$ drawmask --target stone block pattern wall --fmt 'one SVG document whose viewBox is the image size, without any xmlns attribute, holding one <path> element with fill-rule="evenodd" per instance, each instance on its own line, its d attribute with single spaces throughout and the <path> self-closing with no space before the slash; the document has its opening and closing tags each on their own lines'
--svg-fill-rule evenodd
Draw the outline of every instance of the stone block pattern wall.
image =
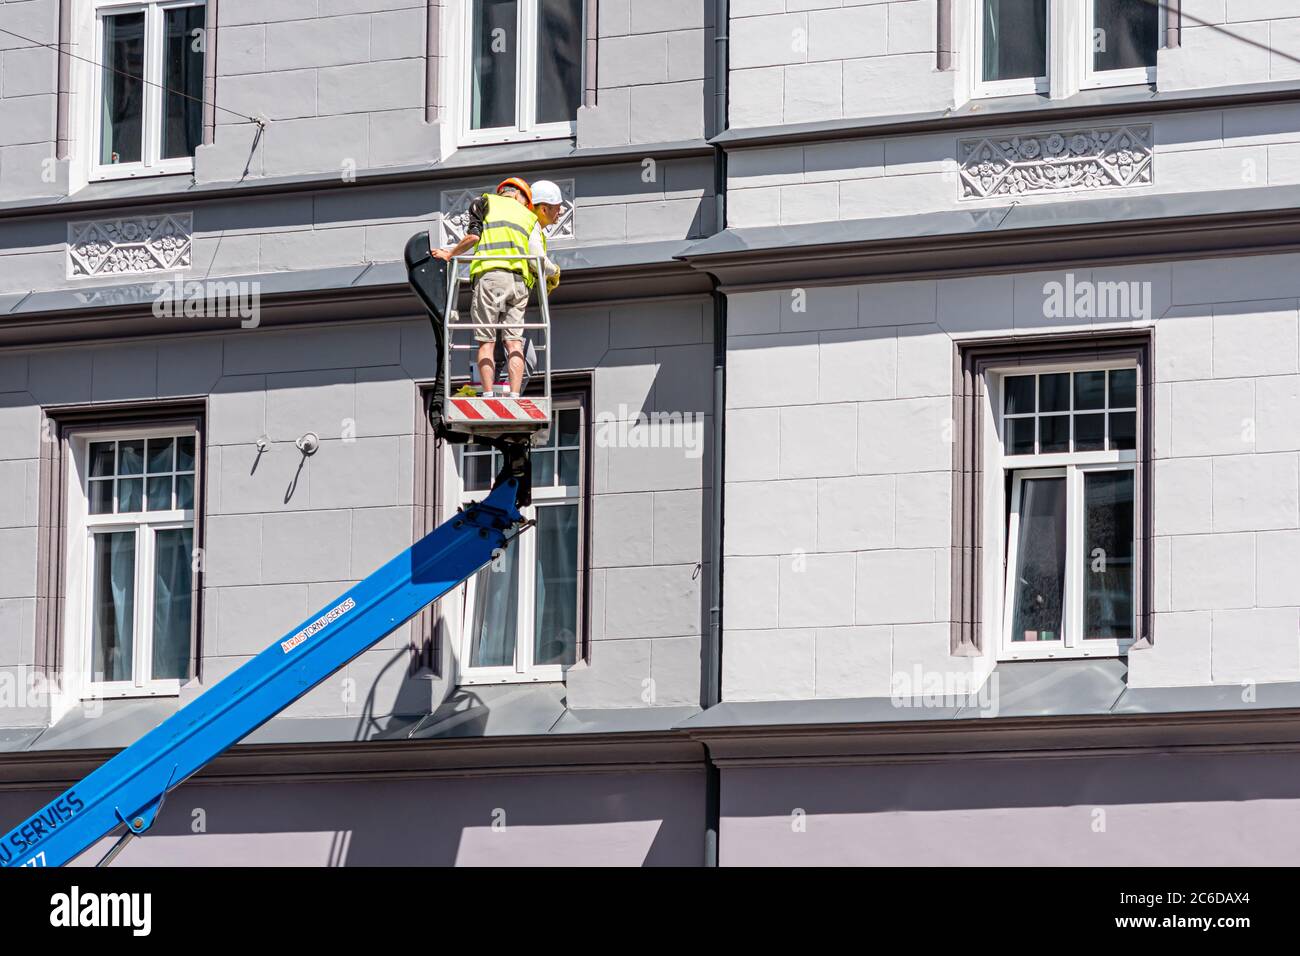
<svg viewBox="0 0 1300 956">
<path fill-rule="evenodd" d="M 941 111 L 954 105 L 955 74 L 936 71 L 936 0 L 732 0 L 730 33 L 731 125 L 735 127 L 771 126 L 858 117 Z"/>
<path fill-rule="evenodd" d="M 950 445 L 946 441 L 956 338 L 1149 325 L 1154 328 L 1154 646 L 1128 655 L 1132 687 L 1300 680 L 1300 353 L 1297 339 L 1300 256 L 1284 255 L 1073 271 L 1074 282 L 1147 282 L 1151 318 L 1126 323 L 1045 318 L 1044 284 L 1066 281 L 1066 273 L 1023 274 L 732 295 L 729 312 L 724 697 L 734 700 L 888 695 L 891 675 L 921 667 L 943 673 L 970 670 L 973 659 L 949 656 Z"/>
<path fill-rule="evenodd" d="M 282 330 L 264 329 L 160 339 L 146 343 L 0 352 L 0 632 L 0 679 L 21 687 L 35 660 L 38 478 L 43 406 L 208 395 L 202 678 L 208 687 L 412 542 L 416 501 L 428 500 L 414 489 L 417 382 L 433 378 L 433 341 L 427 320 L 412 320 Z M 593 370 L 593 412 L 631 418 L 660 409 L 701 416 L 689 425 L 634 425 L 659 443 L 592 443 L 591 661 L 574 672 L 570 706 L 669 706 L 698 701 L 707 527 L 711 347 L 703 300 L 558 312 L 555 318 L 556 368 Z M 442 681 L 409 678 L 409 625 L 404 625 L 290 707 L 288 717 L 355 716 L 426 712 L 449 692 L 450 660 L 444 660 Z M 322 449 L 304 464 L 293 442 L 307 430 L 319 434 Z M 44 711 L 7 710 L 6 723 L 44 723 Z M 271 448 L 259 457 L 255 441 L 267 435 Z"/>
<path fill-rule="evenodd" d="M 431 162 L 439 156 L 439 126 L 425 123 L 427 22 L 425 4 L 400 0 L 292 0 L 270 3 L 259 0 L 221 0 L 217 46 L 217 104 L 248 116 L 264 115 L 272 121 L 259 141 L 254 124 L 218 109 L 216 143 L 198 150 L 195 176 L 201 181 L 239 179 L 247 167 L 249 176 L 279 176 L 328 171 L 349 172 L 384 166 Z"/>
<path fill-rule="evenodd" d="M 1057 124 L 850 140 L 734 151 L 729 160 L 728 224 L 734 228 L 909 216 L 921 213 L 1007 207 L 1013 201 L 1019 204 L 1052 203 L 1090 198 L 1119 200 L 1150 195 L 1244 189 L 1300 183 L 1300 108 L 1292 103 L 1127 117 L 1089 126 L 1064 118 Z M 1151 155 L 1140 185 L 1116 185 L 1110 179 L 1069 188 L 967 199 L 960 178 L 964 158 L 960 141 L 982 137 L 1002 142 L 1058 131 L 1064 134 L 1152 128 Z"/>
<path fill-rule="evenodd" d="M 438 229 L 444 193 L 485 185 L 482 175 L 472 178 L 393 186 L 357 186 L 310 193 L 294 193 L 170 206 L 173 215 L 193 217 L 191 267 L 179 274 L 185 279 L 240 276 L 400 262 L 405 242 L 420 229 Z M 702 237 L 713 229 L 712 174 L 709 160 L 678 159 L 659 162 L 647 171 L 639 162 L 550 171 L 554 179 L 573 179 L 575 187 L 574 239 L 557 242 L 552 250 L 560 257 L 577 248 L 627 242 L 654 242 Z M 68 220 L 51 217 L 0 224 L 0 295 L 72 287 L 83 290 L 88 279 L 68 279 Z M 91 280 L 94 286 L 117 283 L 152 283 L 159 275 L 100 275 Z M 81 222 L 86 216 L 67 217 Z"/>
<path fill-rule="evenodd" d="M 705 27 L 705 2 L 701 0 L 657 0 L 653 3 L 636 0 L 600 0 L 598 34 L 597 106 L 581 108 L 578 115 L 578 146 L 595 147 L 701 139 L 705 131 L 705 76 L 710 69 Z"/>
<path fill-rule="evenodd" d="M 41 44 L 55 44 L 58 38 L 58 0 L 0 0 L 0 26 L 12 33 L 0 33 L 0 200 L 13 200 L 54 193 L 58 172 L 53 161 L 55 154 L 57 102 L 57 57 L 54 50 Z"/>
<path fill-rule="evenodd" d="M 1181 48 L 1161 51 L 1158 62 L 1158 84 L 1161 91 L 1292 80 L 1300 77 L 1300 8 L 1286 0 L 1184 0 Z"/>
</svg>

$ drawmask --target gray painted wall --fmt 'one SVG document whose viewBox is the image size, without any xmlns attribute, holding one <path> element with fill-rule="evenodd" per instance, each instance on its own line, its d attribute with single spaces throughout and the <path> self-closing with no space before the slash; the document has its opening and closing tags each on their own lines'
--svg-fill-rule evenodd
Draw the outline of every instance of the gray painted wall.
<svg viewBox="0 0 1300 956">
<path fill-rule="evenodd" d="M 43 409 L 56 405 L 208 395 L 208 491 L 202 682 L 212 684 L 413 541 L 417 382 L 433 379 L 433 336 L 424 318 L 405 322 L 349 323 L 284 331 L 256 329 L 117 345 L 74 346 L 6 353 L 0 359 L 0 483 L 7 491 L 0 514 L 0 672 L 22 683 L 34 660 L 37 476 Z M 703 299 L 556 311 L 555 369 L 592 369 L 592 415 L 629 420 L 661 410 L 699 416 L 688 426 L 638 426 L 662 439 L 659 447 L 639 447 L 612 436 L 592 443 L 591 660 L 572 679 L 570 706 L 607 707 L 673 706 L 698 701 L 707 528 L 711 346 Z M 405 625 L 285 711 L 288 717 L 429 712 L 451 692 L 449 660 L 439 681 L 409 678 Z M 322 437 L 322 450 L 301 468 L 294 440 L 309 430 Z M 5 717 L 5 725 L 43 723 L 44 713 Z M 272 448 L 258 460 L 255 440 L 266 433 Z M 453 635 L 460 608 L 452 602 Z"/>
<path fill-rule="evenodd" d="M 1297 256 L 1284 255 L 1071 270 L 1074 283 L 1140 282 L 1148 317 L 1052 318 L 1045 309 L 1047 283 L 1071 281 L 1063 271 L 746 293 L 729 297 L 726 576 L 727 640 L 724 646 L 724 697 L 729 700 L 888 696 L 894 675 L 985 673 L 996 654 L 996 633 L 986 631 L 984 660 L 950 654 L 952 387 L 955 341 L 1094 329 L 1154 329 L 1154 646 L 1129 653 L 1131 687 L 1296 680 L 1300 675 L 1300 490 L 1300 379 Z M 996 627 L 1000 594 L 984 591 L 985 627 Z M 776 379 L 802 383 L 797 395 L 772 391 Z M 985 555 L 1001 554 L 986 537 Z"/>
<path fill-rule="evenodd" d="M 729 768 L 723 773 L 721 843 L 723 865 L 1086 866 L 1293 866 L 1295 859 L 1295 814 L 1300 802 L 1300 775 L 1290 754 L 1145 755 L 1044 760 L 961 760 L 947 763 L 830 767 Z"/>
<path fill-rule="evenodd" d="M 216 38 L 215 139 L 196 153 L 194 180 L 203 183 L 328 172 L 342 176 L 393 166 L 434 163 L 456 151 L 459 137 L 453 80 L 465 69 L 458 34 L 444 10 L 441 33 L 430 45 L 425 4 L 401 0 L 296 0 L 271 4 L 261 0 L 220 0 Z M 579 111 L 577 145 L 594 147 L 672 142 L 702 138 L 705 130 L 706 31 L 703 0 L 649 4 L 602 0 L 598 24 L 596 103 Z M 58 41 L 59 0 L 0 0 L 0 26 L 30 38 L 30 42 L 0 33 L 0 202 L 69 193 L 69 162 L 45 163 L 55 152 L 57 104 L 57 57 L 46 45 Z M 90 82 L 95 66 L 76 59 L 72 71 L 70 159 L 74 168 L 85 159 L 88 135 L 75 115 L 78 90 Z M 436 102 L 428 103 L 426 70 L 433 69 Z M 171 177 L 175 193 L 189 188 L 190 175 Z M 261 137 L 248 116 L 270 120 Z M 426 123 L 426 105 L 441 118 Z M 452 0 L 433 6 L 451 8 Z"/>
<path fill-rule="evenodd" d="M 703 862 L 703 773 L 687 771 L 431 778 L 410 780 L 219 785 L 191 781 L 170 795 L 154 828 L 124 849 L 115 866 L 695 866 Z M 55 794 L 0 792 L 0 821 L 20 820 Z M 105 839 L 82 855 L 74 865 L 93 865 L 112 844 Z"/>
</svg>

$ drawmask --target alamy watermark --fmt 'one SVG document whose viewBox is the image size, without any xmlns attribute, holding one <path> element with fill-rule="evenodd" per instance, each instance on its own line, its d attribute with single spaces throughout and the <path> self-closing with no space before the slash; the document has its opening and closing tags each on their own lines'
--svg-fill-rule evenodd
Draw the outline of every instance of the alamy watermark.
<svg viewBox="0 0 1300 956">
<path fill-rule="evenodd" d="M 693 412 L 668 412 L 656 411 L 648 413 L 642 411 L 632 414 L 626 405 L 620 404 L 616 413 L 605 411 L 595 417 L 594 439 L 603 448 L 679 448 L 684 450 L 687 458 L 698 459 L 703 455 L 705 435 L 704 416 Z"/>
<path fill-rule="evenodd" d="M 969 672 L 927 670 L 917 663 L 910 671 L 895 671 L 891 678 L 891 703 L 898 708 L 925 707 L 976 708 L 981 717 L 997 717 L 999 713 L 999 677 L 996 671 L 983 680 L 978 674 Z"/>
<path fill-rule="evenodd" d="M 1080 280 L 1072 273 L 1066 273 L 1065 282 L 1051 281 L 1043 285 L 1044 317 L 1056 319 L 1111 320 L 1126 321 L 1149 320 L 1152 314 L 1152 284 L 1147 281 L 1108 281 L 1098 282 L 1086 279 Z"/>
<path fill-rule="evenodd" d="M 160 318 L 212 318 L 239 317 L 241 328 L 257 328 L 260 324 L 260 283 L 234 280 L 191 279 L 187 280 L 178 275 L 169 280 L 159 280 L 151 287 L 154 298 L 152 309 L 154 316 Z"/>
</svg>

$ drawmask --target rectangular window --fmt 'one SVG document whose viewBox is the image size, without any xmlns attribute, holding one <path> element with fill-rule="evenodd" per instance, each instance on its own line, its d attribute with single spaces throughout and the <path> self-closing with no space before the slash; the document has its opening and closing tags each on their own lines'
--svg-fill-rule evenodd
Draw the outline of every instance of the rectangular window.
<svg viewBox="0 0 1300 956">
<path fill-rule="evenodd" d="M 1086 0 L 1087 34 L 1091 42 L 1084 86 L 1123 85 L 1153 83 L 1160 40 L 1162 5 L 1144 0 Z"/>
<path fill-rule="evenodd" d="M 202 129 L 206 6 L 199 0 L 95 0 L 96 47 L 102 67 L 94 72 L 97 90 L 94 96 L 94 179 L 192 171 L 194 152 L 201 141 Z"/>
<path fill-rule="evenodd" d="M 981 79 L 986 85 L 1011 81 L 1027 81 L 1036 87 L 1045 87 L 1047 80 L 1048 0 L 980 0 L 982 7 Z"/>
<path fill-rule="evenodd" d="M 560 138 L 575 135 L 576 113 L 581 101 L 583 77 L 584 21 L 585 0 L 468 0 L 468 75 L 467 118 L 464 140 L 471 144 L 527 139 Z"/>
<path fill-rule="evenodd" d="M 181 426 L 144 431 L 90 432 L 73 440 L 74 482 L 70 482 L 69 526 L 74 543 L 70 551 L 68 595 L 81 610 L 70 614 L 72 660 L 87 696 L 147 696 L 179 693 L 180 684 L 190 677 L 194 629 L 197 433 L 193 427 Z"/>
<path fill-rule="evenodd" d="M 1082 656 L 1115 656 L 1126 651 L 1136 635 L 1138 371 L 1135 367 L 1096 367 L 1008 372 L 1000 375 L 1001 468 L 1006 489 L 1006 571 L 1002 657 L 1011 659 Z"/>
<path fill-rule="evenodd" d="M 973 0 L 975 11 L 973 36 L 975 93 L 981 97 L 1039 93 L 1060 98 L 1087 87 L 1153 84 L 1163 19 L 1162 4 L 1144 0 Z"/>
<path fill-rule="evenodd" d="M 461 684 L 563 680 L 564 669 L 578 660 L 584 624 L 583 602 L 585 519 L 585 409 L 579 398 L 555 396 L 555 419 L 545 443 L 532 449 L 533 502 L 524 515 L 536 523 L 514 539 L 509 548 L 468 582 L 460 663 Z M 460 451 L 461 504 L 484 498 L 501 466 L 501 454 L 485 446 L 467 445 Z"/>
</svg>

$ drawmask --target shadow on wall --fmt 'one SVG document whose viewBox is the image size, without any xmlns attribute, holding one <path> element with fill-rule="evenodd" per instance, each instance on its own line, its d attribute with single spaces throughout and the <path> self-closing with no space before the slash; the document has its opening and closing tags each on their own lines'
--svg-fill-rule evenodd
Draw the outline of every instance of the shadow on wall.
<svg viewBox="0 0 1300 956">
<path fill-rule="evenodd" d="M 398 780 L 206 786 L 187 783 L 170 796 L 150 833 L 126 846 L 117 865 L 211 866 L 540 865 L 700 865 L 703 841 L 703 774 L 688 771 L 635 774 L 566 774 L 529 776 L 443 777 Z M 6 818 L 21 819 L 23 810 L 46 798 L 8 792 L 0 797 L 0 812 Z M 113 842 L 105 838 L 78 861 L 81 866 L 97 861 Z"/>
<path fill-rule="evenodd" d="M 1300 804 L 1300 767 L 1289 754 L 1229 754 L 1193 755 L 1144 753 L 1132 756 L 1011 760 L 954 760 L 944 763 L 727 771 L 723 793 L 723 846 L 727 864 L 978 865 L 1190 865 L 1198 863 L 1293 864 L 1297 858 L 1295 818 Z"/>
</svg>

